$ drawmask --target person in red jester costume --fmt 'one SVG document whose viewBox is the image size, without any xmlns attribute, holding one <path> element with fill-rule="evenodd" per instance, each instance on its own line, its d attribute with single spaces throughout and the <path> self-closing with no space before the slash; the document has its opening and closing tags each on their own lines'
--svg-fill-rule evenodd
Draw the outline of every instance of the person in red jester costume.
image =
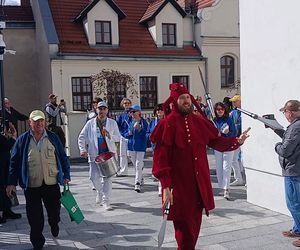
<svg viewBox="0 0 300 250">
<path fill-rule="evenodd" d="M 162 185 L 163 191 L 163 208 L 165 208 L 170 201 L 171 206 L 168 220 L 172 220 L 175 228 L 175 236 L 179 250 L 194 250 L 200 230 L 203 208 L 207 216 L 210 210 L 215 208 L 206 148 L 208 146 L 221 152 L 235 150 L 243 143 L 249 135 L 247 133 L 249 129 L 242 134 L 239 138 L 228 138 L 222 137 L 211 121 L 208 120 L 201 110 L 199 105 L 194 98 L 182 84 L 172 83 L 170 87 L 171 92 L 170 96 L 164 104 L 164 108 L 168 107 L 172 104 L 172 111 L 157 125 L 152 134 L 150 139 L 156 146 L 153 158 L 153 175 L 159 179 Z M 193 114 L 193 103 L 196 107 L 201 115 Z"/>
</svg>

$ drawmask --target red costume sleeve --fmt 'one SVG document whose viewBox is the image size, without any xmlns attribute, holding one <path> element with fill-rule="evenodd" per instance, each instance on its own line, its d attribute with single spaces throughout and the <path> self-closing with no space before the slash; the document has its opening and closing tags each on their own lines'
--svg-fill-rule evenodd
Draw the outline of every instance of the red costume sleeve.
<svg viewBox="0 0 300 250">
<path fill-rule="evenodd" d="M 171 148 L 172 143 L 168 140 L 166 140 L 166 136 L 167 137 L 171 138 L 167 135 L 175 128 L 168 124 L 165 119 L 162 119 L 155 128 L 150 138 L 151 142 L 155 144 L 155 148 L 153 158 L 153 167 L 152 172 L 155 177 L 159 179 L 163 187 L 161 188 L 172 187 L 171 178 L 171 168 L 170 164 Z"/>
<path fill-rule="evenodd" d="M 209 147 L 221 152 L 230 151 L 232 151 L 236 149 L 240 146 L 237 140 L 237 138 L 233 138 L 225 137 L 221 136 L 219 132 L 216 128 L 209 120 L 205 121 L 207 127 L 210 132 L 208 147 Z"/>
</svg>

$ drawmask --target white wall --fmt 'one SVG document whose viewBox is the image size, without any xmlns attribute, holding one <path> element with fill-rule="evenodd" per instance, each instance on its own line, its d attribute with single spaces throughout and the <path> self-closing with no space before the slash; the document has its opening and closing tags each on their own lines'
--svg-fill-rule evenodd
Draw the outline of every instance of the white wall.
<svg viewBox="0 0 300 250">
<path fill-rule="evenodd" d="M 203 36 L 232 37 L 239 37 L 239 0 L 220 0 L 216 5 L 212 7 L 206 8 L 202 11 L 202 23 L 201 27 Z"/>
<path fill-rule="evenodd" d="M 155 19 L 157 44 L 158 48 L 163 46 L 162 37 L 162 23 L 176 23 L 176 37 L 177 47 L 183 47 L 183 19 L 179 12 L 178 12 L 172 4 L 168 3 L 160 12 L 156 17 Z"/>
<path fill-rule="evenodd" d="M 139 88 L 139 76 L 157 76 L 158 81 L 157 83 L 158 103 L 164 102 L 169 95 L 169 84 L 172 80 L 172 75 L 189 75 L 190 81 L 190 92 L 194 95 L 200 95 L 203 97 L 204 90 L 199 75 L 198 67 L 199 65 L 204 73 L 204 63 L 200 61 L 121 61 L 71 60 L 66 60 L 62 61 L 56 60 L 52 60 L 52 64 L 53 92 L 57 94 L 59 99 L 64 99 L 66 102 L 69 118 L 70 144 L 71 158 L 79 157 L 79 153 L 77 145 L 77 137 L 85 122 L 86 116 L 85 112 L 72 111 L 72 100 L 71 77 L 88 77 L 93 74 L 98 73 L 102 68 L 119 70 L 121 72 L 130 73 L 135 79 L 138 84 L 137 88 Z M 139 98 L 133 99 L 133 103 L 139 103 Z"/>
<path fill-rule="evenodd" d="M 89 43 L 90 45 L 94 45 L 96 44 L 95 37 L 95 21 L 111 21 L 111 29 L 112 41 L 112 45 L 119 45 L 119 33 L 118 16 L 116 12 L 108 5 L 106 1 L 99 1 L 88 13 L 87 17 L 88 23 L 88 34 Z"/>
<path fill-rule="evenodd" d="M 299 15 L 300 1 L 296 0 L 290 0 L 285 2 L 270 0 L 240 0 L 240 26 L 241 48 L 241 69 L 242 91 L 242 104 L 243 108 L 252 112 L 262 114 L 274 113 L 278 121 L 284 125 L 288 125 L 282 114 L 277 110 L 289 99 L 300 99 L 300 62 L 299 58 L 300 50 L 300 28 Z M 274 144 L 281 139 L 270 130 L 264 128 L 263 124 L 250 118 L 243 116 L 243 127 L 252 126 L 251 135 L 244 147 L 244 160 L 246 168 L 248 187 L 247 185 L 248 201 L 261 206 L 284 213 L 287 213 L 283 191 L 283 178 L 279 176 L 281 172 L 276 153 L 274 151 Z"/>
</svg>

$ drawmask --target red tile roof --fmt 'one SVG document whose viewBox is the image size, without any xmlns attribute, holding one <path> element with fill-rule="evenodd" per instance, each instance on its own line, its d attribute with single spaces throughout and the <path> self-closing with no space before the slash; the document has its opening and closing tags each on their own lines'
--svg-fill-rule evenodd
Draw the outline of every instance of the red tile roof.
<svg viewBox="0 0 300 250">
<path fill-rule="evenodd" d="M 82 23 L 72 22 L 78 15 L 90 2 L 90 0 L 72 0 L 72 4 L 70 4 L 70 0 L 49 0 L 49 3 L 57 33 L 60 41 L 59 48 L 61 53 L 82 54 L 88 54 L 104 56 L 126 56 L 143 57 L 147 56 L 184 57 L 199 57 L 200 55 L 198 50 L 189 45 L 181 49 L 171 49 L 157 48 L 157 47 L 148 30 L 148 28 L 138 23 L 146 11 L 149 5 L 147 0 L 113 0 L 117 5 L 127 16 L 119 22 L 119 34 L 120 46 L 116 48 L 108 47 L 90 47 L 87 40 Z"/>
<path fill-rule="evenodd" d="M 150 4 L 149 5 L 146 11 L 143 16 L 139 22 L 141 23 L 145 23 L 150 20 L 154 18 L 169 1 L 178 11 L 182 16 L 182 17 L 186 16 L 186 13 L 184 11 L 176 1 L 172 0 L 158 0 Z"/>
<path fill-rule="evenodd" d="M 29 22 L 33 22 L 34 20 L 34 19 L 31 7 L 29 6 L 0 6 L 0 16 L 4 21 L 8 21 Z"/>
</svg>

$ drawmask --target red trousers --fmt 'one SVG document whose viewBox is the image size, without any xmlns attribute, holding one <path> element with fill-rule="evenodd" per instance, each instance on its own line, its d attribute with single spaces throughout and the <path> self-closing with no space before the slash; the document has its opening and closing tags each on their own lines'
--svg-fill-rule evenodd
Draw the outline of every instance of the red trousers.
<svg viewBox="0 0 300 250">
<path fill-rule="evenodd" d="M 199 234 L 202 220 L 202 210 L 201 210 L 194 215 L 192 220 L 174 220 L 173 222 L 175 230 L 175 236 L 178 246 L 178 250 L 195 250 L 195 248 Z"/>
</svg>

